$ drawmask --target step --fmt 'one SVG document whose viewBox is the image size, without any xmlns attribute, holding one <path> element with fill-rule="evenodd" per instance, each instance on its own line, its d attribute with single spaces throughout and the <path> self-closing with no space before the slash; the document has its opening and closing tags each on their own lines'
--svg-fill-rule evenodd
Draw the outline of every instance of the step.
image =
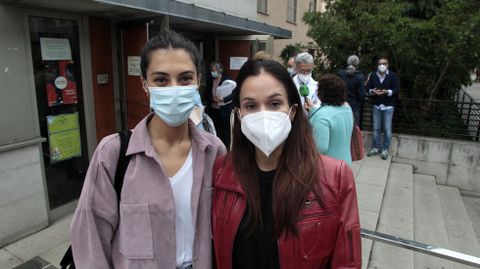
<svg viewBox="0 0 480 269">
<path fill-rule="evenodd" d="M 440 197 L 434 176 L 414 174 L 414 240 L 419 242 L 433 245 L 438 247 L 449 248 L 449 242 L 444 218 L 441 206 Z M 430 256 L 426 254 L 416 252 L 414 255 L 414 268 L 439 269 L 454 268 L 455 263 L 439 258 Z"/>
<path fill-rule="evenodd" d="M 480 246 L 475 233 L 474 229 L 472 225 L 472 221 L 468 215 L 465 205 L 458 188 L 438 185 L 437 186 L 446 227 L 450 249 L 456 251 L 475 256 L 480 257 Z M 473 268 L 473 267 L 457 264 L 455 268 L 462 269 Z"/>
<path fill-rule="evenodd" d="M 472 222 L 473 228 L 475 232 L 478 241 L 480 242 L 480 197 L 470 197 L 462 196 L 468 214 Z"/>
<path fill-rule="evenodd" d="M 385 190 L 386 183 L 388 175 L 388 171 L 391 163 L 391 159 L 385 160 L 381 160 L 378 158 L 372 158 L 366 157 L 359 161 L 353 162 L 352 169 L 354 173 L 355 177 L 361 225 L 362 228 L 375 231 L 377 226 L 380 210 Z M 370 255 L 372 246 L 372 240 L 368 239 L 362 239 L 362 268 L 366 269 Z"/>
<path fill-rule="evenodd" d="M 401 237 L 405 239 L 413 239 L 414 230 L 413 229 L 413 169 L 412 165 L 396 163 L 391 163 L 390 167 L 385 191 L 380 213 L 378 224 L 376 231 Z M 367 268 L 409 269 L 413 267 L 413 251 L 392 246 L 379 242 L 374 242 Z"/>
</svg>

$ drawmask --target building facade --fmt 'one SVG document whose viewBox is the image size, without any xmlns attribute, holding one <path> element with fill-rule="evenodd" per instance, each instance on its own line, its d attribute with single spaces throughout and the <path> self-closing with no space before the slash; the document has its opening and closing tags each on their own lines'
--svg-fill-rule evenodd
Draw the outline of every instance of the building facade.
<svg viewBox="0 0 480 269">
<path fill-rule="evenodd" d="M 307 12 L 323 12 L 325 9 L 325 2 L 321 0 L 257 0 L 257 20 L 269 24 L 290 30 L 292 33 L 292 38 L 283 40 L 277 39 L 270 39 L 271 44 L 268 47 L 270 53 L 277 57 L 279 57 L 283 49 L 288 45 L 297 43 L 306 44 L 312 40 L 307 35 L 308 27 L 302 20 L 303 15 Z"/>
<path fill-rule="evenodd" d="M 267 36 L 271 38 L 290 38 L 292 34 L 289 30 L 256 21 L 256 0 L 200 0 L 194 1 L 150 0 L 0 0 L 0 137 L 0 247 L 47 226 L 53 220 L 73 211 L 79 196 L 89 161 L 99 141 L 105 136 L 123 129 L 131 128 L 150 111 L 149 102 L 141 87 L 139 66 L 140 50 L 148 39 L 163 29 L 171 29 L 185 34 L 197 45 L 203 58 L 205 74 L 209 62 L 221 60 L 230 74 L 234 76 L 241 62 L 250 57 L 258 47 L 249 37 L 254 35 Z"/>
</svg>

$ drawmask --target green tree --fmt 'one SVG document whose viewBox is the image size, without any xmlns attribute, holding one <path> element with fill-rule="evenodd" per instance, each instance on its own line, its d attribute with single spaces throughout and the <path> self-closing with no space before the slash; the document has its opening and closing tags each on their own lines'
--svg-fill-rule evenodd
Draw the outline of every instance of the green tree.
<svg viewBox="0 0 480 269">
<path fill-rule="evenodd" d="M 360 69 L 366 72 L 375 70 L 377 58 L 381 55 L 388 55 L 390 62 L 390 68 L 397 72 L 401 82 L 402 94 L 413 98 L 446 99 L 463 85 L 470 84 L 470 73 L 480 64 L 480 0 L 356 0 L 327 0 L 327 10 L 322 13 L 306 13 L 303 19 L 309 26 L 308 35 L 317 43 L 321 55 L 317 59 L 318 72 L 332 72 L 345 67 L 347 57 L 352 54 L 356 54 L 361 58 Z"/>
</svg>

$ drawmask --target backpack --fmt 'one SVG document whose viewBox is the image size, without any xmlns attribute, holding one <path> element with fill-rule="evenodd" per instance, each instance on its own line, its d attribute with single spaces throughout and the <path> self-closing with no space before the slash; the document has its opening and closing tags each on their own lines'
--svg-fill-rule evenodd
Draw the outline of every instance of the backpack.
<svg viewBox="0 0 480 269">
<path fill-rule="evenodd" d="M 117 203 L 120 204 L 120 197 L 124 179 L 124 176 L 128 166 L 131 156 L 126 156 L 126 153 L 131 135 L 131 131 L 122 131 L 118 132 L 120 139 L 120 148 L 115 175 L 114 182 L 114 188 L 117 195 Z M 61 269 L 74 269 L 76 268 L 74 263 L 72 249 L 70 245 L 60 263 Z"/>
</svg>

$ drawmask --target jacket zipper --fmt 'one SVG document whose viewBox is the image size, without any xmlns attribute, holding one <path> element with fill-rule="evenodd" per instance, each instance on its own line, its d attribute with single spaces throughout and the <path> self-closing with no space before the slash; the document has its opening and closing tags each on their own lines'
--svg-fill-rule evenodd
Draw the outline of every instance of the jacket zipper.
<svg viewBox="0 0 480 269">
<path fill-rule="evenodd" d="M 353 244 L 353 236 L 352 229 L 349 229 L 347 232 L 349 243 L 350 260 L 350 262 L 353 262 L 354 261 Z"/>
</svg>

